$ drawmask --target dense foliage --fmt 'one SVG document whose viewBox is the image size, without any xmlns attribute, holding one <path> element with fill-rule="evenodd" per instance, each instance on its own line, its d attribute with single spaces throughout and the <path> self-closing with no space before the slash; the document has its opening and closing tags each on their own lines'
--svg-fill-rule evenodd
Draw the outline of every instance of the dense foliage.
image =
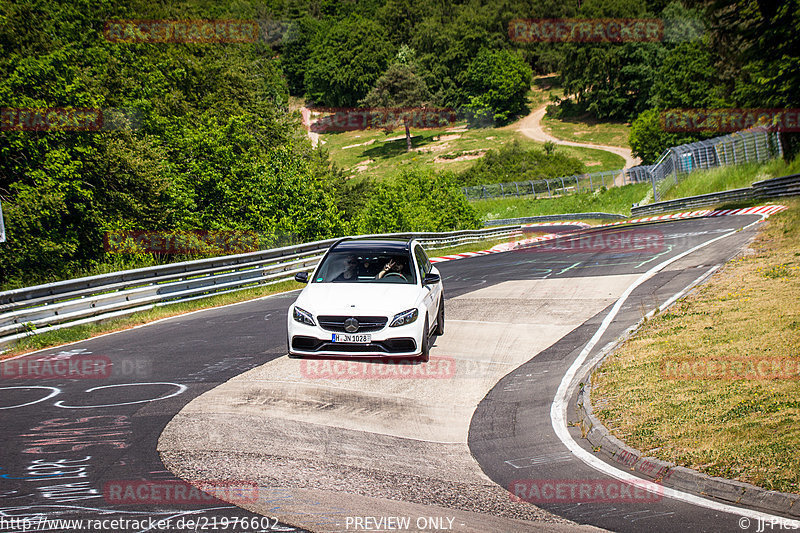
<svg viewBox="0 0 800 533">
<path fill-rule="evenodd" d="M 585 172 L 585 167 L 578 159 L 561 153 L 556 150 L 549 153 L 536 149 L 525 149 L 516 141 L 501 147 L 499 150 L 491 150 L 471 167 L 462 173 L 461 180 L 462 185 L 475 185 L 532 180 L 561 177 Z"/>
<path fill-rule="evenodd" d="M 378 185 L 373 192 L 370 199 L 362 211 L 357 223 L 358 233 L 380 232 L 425 231 L 442 231 L 442 228 L 461 229 L 472 229 L 482 226 L 481 221 L 458 186 L 458 182 L 452 173 L 440 173 L 420 168 L 403 171 L 399 176 Z"/>
<path fill-rule="evenodd" d="M 131 120 L 130 126 L 101 132 L 0 130 L 0 192 L 9 240 L 0 245 L 0 268 L 4 287 L 175 258 L 107 254 L 102 247 L 104 233 L 116 230 L 238 230 L 258 232 L 264 245 L 389 228 L 442 230 L 479 224 L 467 205 L 456 201 L 456 185 L 513 181 L 582 172 L 582 165 L 574 159 L 511 146 L 490 154 L 458 177 L 417 170 L 387 185 L 346 181 L 322 150 L 311 148 L 297 114 L 289 109 L 290 95 L 304 97 L 317 106 L 422 104 L 462 109 L 502 124 L 525 112 L 530 74 L 558 71 L 567 95 L 561 111 L 632 121 L 631 146 L 648 163 L 670 145 L 710 136 L 713 132 L 679 134 L 664 132 L 657 120 L 660 111 L 676 107 L 800 107 L 800 0 L 771 3 L 754 0 L 588 0 L 570 4 L 553 0 L 347 0 L 243 0 L 235 3 L 187 2 L 172 5 L 141 0 L 5 0 L 0 7 L 0 108 L 97 108 L 122 110 Z M 665 38 L 657 42 L 599 43 L 518 42 L 508 37 L 509 22 L 516 18 L 639 17 L 665 20 Z M 120 42 L 103 36 L 108 20 L 255 20 L 261 33 L 251 42 Z M 787 154 L 798 149 L 797 133 L 782 136 Z M 394 215 L 386 223 L 372 211 Z"/>
</svg>

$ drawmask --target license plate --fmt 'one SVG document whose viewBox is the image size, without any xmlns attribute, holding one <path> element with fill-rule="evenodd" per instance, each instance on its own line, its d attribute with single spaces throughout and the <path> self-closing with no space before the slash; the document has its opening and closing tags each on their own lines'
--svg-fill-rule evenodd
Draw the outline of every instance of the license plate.
<svg viewBox="0 0 800 533">
<path fill-rule="evenodd" d="M 347 343 L 371 343 L 371 334 L 332 334 L 332 342 Z"/>
</svg>

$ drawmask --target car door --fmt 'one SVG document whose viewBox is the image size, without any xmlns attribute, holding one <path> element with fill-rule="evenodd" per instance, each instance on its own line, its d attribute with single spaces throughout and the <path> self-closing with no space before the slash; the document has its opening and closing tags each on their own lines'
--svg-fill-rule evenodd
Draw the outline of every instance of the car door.
<svg viewBox="0 0 800 533">
<path fill-rule="evenodd" d="M 422 290 L 424 293 L 423 301 L 429 317 L 429 327 L 432 327 L 436 320 L 438 310 L 438 306 L 441 290 L 441 283 L 429 285 L 422 285 Z M 414 257 L 417 264 L 420 277 L 420 284 L 425 276 L 432 271 L 432 266 L 421 246 L 417 244 L 414 249 Z"/>
</svg>

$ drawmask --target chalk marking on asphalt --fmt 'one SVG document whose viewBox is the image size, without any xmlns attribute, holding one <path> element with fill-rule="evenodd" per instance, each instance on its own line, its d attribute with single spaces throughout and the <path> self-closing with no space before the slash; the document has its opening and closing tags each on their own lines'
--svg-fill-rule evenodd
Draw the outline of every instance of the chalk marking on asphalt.
<svg viewBox="0 0 800 533">
<path fill-rule="evenodd" d="M 3 407 L 0 407 L 0 410 L 2 410 L 23 407 L 31 405 L 45 401 L 57 395 L 61 392 L 61 389 L 55 387 L 43 386 L 37 386 L 32 385 L 28 386 L 20 386 L 0 387 L 0 390 L 19 389 L 48 389 L 51 391 L 49 395 L 40 399 L 19 405 L 15 405 Z"/>
<path fill-rule="evenodd" d="M 599 328 L 580 353 L 563 377 L 551 406 L 550 414 L 552 427 L 561 442 L 579 459 L 592 468 L 609 476 L 628 483 L 635 483 L 650 492 L 660 493 L 669 498 L 702 507 L 735 515 L 767 521 L 776 519 L 800 529 L 800 521 L 718 502 L 654 483 L 642 483 L 643 479 L 611 466 L 585 450 L 574 441 L 567 428 L 566 413 L 569 393 L 578 373 L 589 354 L 608 328 L 626 300 L 635 289 L 667 266 L 706 246 L 746 229 L 764 220 L 768 215 L 763 213 L 760 219 L 743 227 L 711 239 L 662 262 L 644 273 L 626 289 L 603 320 Z"/>
<path fill-rule="evenodd" d="M 54 406 L 66 409 L 87 409 L 108 407 L 112 407 L 145 403 L 167 399 L 179 395 L 187 390 L 187 386 L 180 384 L 169 382 L 148 382 L 146 383 L 127 383 L 94 387 L 86 390 L 85 393 L 89 393 L 97 390 L 115 387 L 136 386 L 167 385 L 177 387 L 177 391 L 171 393 L 160 397 L 121 403 L 99 405 L 77 406 L 64 405 L 63 400 L 55 401 Z"/>
</svg>

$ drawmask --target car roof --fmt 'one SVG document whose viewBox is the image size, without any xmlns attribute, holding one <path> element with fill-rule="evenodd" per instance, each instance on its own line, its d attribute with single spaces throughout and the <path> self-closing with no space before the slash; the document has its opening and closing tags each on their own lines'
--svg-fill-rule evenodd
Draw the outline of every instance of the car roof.
<svg viewBox="0 0 800 533">
<path fill-rule="evenodd" d="M 347 251 L 358 252 L 379 250 L 385 252 L 393 251 L 398 252 L 409 252 L 413 239 L 374 238 L 361 238 L 359 239 L 345 239 L 335 244 L 333 248 L 337 251 Z"/>
</svg>

